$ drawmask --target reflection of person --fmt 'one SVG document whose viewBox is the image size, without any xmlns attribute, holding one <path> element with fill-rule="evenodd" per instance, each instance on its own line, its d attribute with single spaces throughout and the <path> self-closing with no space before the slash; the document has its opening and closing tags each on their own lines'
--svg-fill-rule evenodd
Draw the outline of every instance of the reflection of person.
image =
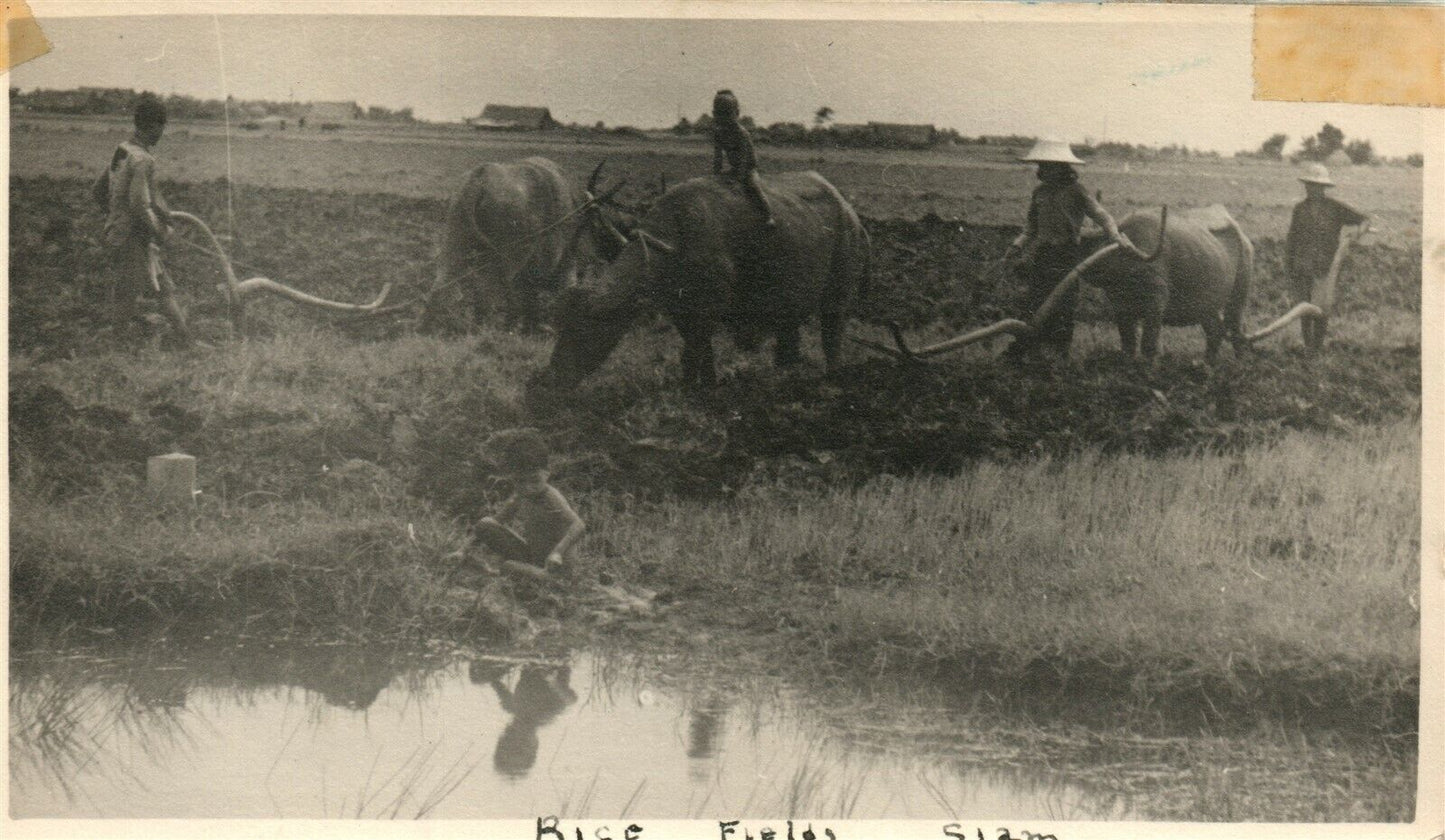
<svg viewBox="0 0 1445 840">
<path fill-rule="evenodd" d="M 715 96 L 713 104 L 713 131 L 714 151 L 713 170 L 715 175 L 724 175 L 724 158 L 730 168 L 729 175 L 740 184 L 750 201 L 757 207 L 764 218 L 764 224 L 771 227 L 775 224 L 769 203 L 762 192 L 757 172 L 754 148 L 747 130 L 739 124 L 740 107 L 738 100 L 730 90 L 719 90 Z"/>
<path fill-rule="evenodd" d="M 497 770 L 513 778 L 520 778 L 526 775 L 535 763 L 539 744 L 537 730 L 555 719 L 560 713 L 577 700 L 577 695 L 570 687 L 570 666 L 523 665 L 514 687 L 509 689 L 502 680 L 507 670 L 490 669 L 474 661 L 469 669 L 469 676 L 474 683 L 486 683 L 492 687 L 503 710 L 513 716 L 499 736 L 494 755 L 494 765 Z"/>
<path fill-rule="evenodd" d="M 169 234 L 170 211 L 155 184 L 155 160 L 152 151 L 163 135 L 167 120 L 165 105 L 156 97 L 149 93 L 139 96 L 134 115 L 135 133 L 114 150 L 107 170 L 95 183 L 94 196 L 107 210 L 104 235 L 111 278 L 112 312 L 117 333 L 125 336 L 137 326 L 136 300 L 155 280 L 161 311 L 170 322 L 180 343 L 189 346 L 191 337 L 168 274 L 161 265 L 159 248 Z"/>
<path fill-rule="evenodd" d="M 728 711 L 728 700 L 721 692 L 709 691 L 703 696 L 694 700 L 687 712 L 688 718 L 686 755 L 689 760 L 689 776 L 695 783 L 706 783 L 712 765 L 705 759 L 711 759 L 720 752 L 720 744 Z"/>
<path fill-rule="evenodd" d="M 1024 231 L 1010 245 L 1010 252 L 1020 255 L 1020 269 L 1028 279 L 1025 318 L 1037 311 L 1058 284 L 1087 254 L 1081 253 L 1080 240 L 1084 218 L 1092 218 L 1115 243 L 1128 243 L 1112 217 L 1080 184 L 1074 166 L 1083 163 L 1063 141 L 1045 139 L 1038 141 L 1022 161 L 1036 163 L 1039 185 L 1032 193 Z M 1036 339 L 1021 338 L 1010 346 L 1008 355 L 1017 358 L 1027 352 L 1035 353 L 1043 346 L 1062 358 L 1067 356 L 1074 329 L 1074 316 L 1079 296 L 1077 287 L 1066 294 L 1041 328 Z"/>
<path fill-rule="evenodd" d="M 1327 195 L 1325 191 L 1334 185 L 1325 166 L 1315 162 L 1299 180 L 1305 185 L 1306 198 L 1294 207 L 1286 243 L 1286 272 L 1290 280 L 1293 303 L 1315 302 L 1316 284 L 1325 279 L 1331 269 L 1344 227 L 1356 226 L 1356 233 L 1362 232 L 1369 221 L 1369 216 Z M 1329 315 L 1319 316 L 1304 316 L 1301 321 L 1303 339 L 1307 349 L 1314 351 L 1323 348 Z"/>
<path fill-rule="evenodd" d="M 495 450 L 502 470 L 512 476 L 515 484 L 514 493 L 496 517 L 487 516 L 474 525 L 473 539 L 505 559 L 544 567 L 550 572 L 562 572 L 568 553 L 585 531 L 585 524 L 561 493 L 549 483 L 547 444 L 539 433 L 531 429 L 517 429 L 498 433 L 488 445 Z M 514 531 L 509 522 L 518 526 Z"/>
<path fill-rule="evenodd" d="M 690 758 L 710 758 L 716 753 L 722 724 L 727 714 L 727 705 L 720 697 L 708 696 L 688 709 L 688 737 L 686 755 Z"/>
</svg>

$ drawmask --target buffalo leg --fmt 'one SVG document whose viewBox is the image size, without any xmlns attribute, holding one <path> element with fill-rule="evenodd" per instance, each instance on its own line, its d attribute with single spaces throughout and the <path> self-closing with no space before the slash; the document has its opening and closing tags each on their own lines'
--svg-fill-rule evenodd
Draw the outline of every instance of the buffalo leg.
<svg viewBox="0 0 1445 840">
<path fill-rule="evenodd" d="M 838 312 L 825 312 L 820 315 L 820 333 L 826 368 L 830 372 L 836 369 L 840 358 L 842 331 L 842 314 Z"/>
<path fill-rule="evenodd" d="M 538 331 L 542 320 L 541 315 L 540 294 L 536 287 L 530 285 L 526 288 L 517 290 L 517 320 L 519 321 L 521 330 L 526 333 L 534 333 Z"/>
<path fill-rule="evenodd" d="M 1141 344 L 1143 356 L 1147 359 L 1153 360 L 1157 356 L 1161 324 L 1160 320 L 1149 318 L 1143 321 Z"/>
<path fill-rule="evenodd" d="M 1151 271 L 1145 291 L 1146 309 L 1142 321 L 1141 349 L 1144 356 L 1151 360 L 1157 355 L 1160 332 L 1169 299 L 1169 292 L 1167 282 L 1164 277 Z"/>
<path fill-rule="evenodd" d="M 1220 346 L 1225 333 L 1225 327 L 1222 319 L 1216 316 L 1206 318 L 1200 323 L 1204 331 L 1206 342 L 1206 360 L 1212 364 L 1217 358 Z"/>
<path fill-rule="evenodd" d="M 777 331 L 774 352 L 776 366 L 781 367 L 796 365 L 802 361 L 800 327 L 797 323 L 781 327 Z"/>
<path fill-rule="evenodd" d="M 1134 319 L 1119 318 L 1116 323 L 1120 341 L 1121 354 L 1127 358 L 1132 358 L 1138 354 L 1138 322 Z"/>
<path fill-rule="evenodd" d="M 688 320 L 677 325 L 684 341 L 681 357 L 684 388 L 711 389 L 716 383 L 715 357 L 712 342 L 711 330 L 707 325 L 695 320 Z"/>
</svg>

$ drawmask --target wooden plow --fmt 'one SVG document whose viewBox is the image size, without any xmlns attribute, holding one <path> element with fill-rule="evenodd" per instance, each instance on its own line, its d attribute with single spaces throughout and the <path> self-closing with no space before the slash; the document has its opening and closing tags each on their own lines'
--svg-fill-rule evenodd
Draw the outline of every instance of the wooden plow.
<svg viewBox="0 0 1445 840">
<path fill-rule="evenodd" d="M 259 293 L 273 294 L 303 305 L 340 313 L 368 315 L 380 313 L 391 288 L 391 283 L 385 283 L 377 297 L 369 303 L 359 304 L 334 301 L 312 295 L 265 277 L 255 277 L 240 281 L 219 240 L 203 220 L 189 213 L 172 210 L 170 218 L 185 222 L 201 232 L 211 248 L 192 246 L 218 259 L 225 282 L 219 287 L 223 294 L 233 332 L 245 335 L 245 304 L 247 299 Z"/>
</svg>

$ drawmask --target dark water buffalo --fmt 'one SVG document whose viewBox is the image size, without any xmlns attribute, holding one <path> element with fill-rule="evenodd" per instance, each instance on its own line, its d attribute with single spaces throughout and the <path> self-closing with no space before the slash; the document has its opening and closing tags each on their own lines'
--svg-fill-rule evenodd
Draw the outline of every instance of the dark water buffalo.
<svg viewBox="0 0 1445 840">
<path fill-rule="evenodd" d="M 1216 205 L 1175 214 L 1135 212 L 1118 224 L 1138 249 L 1104 246 L 1074 268 L 1060 285 L 1060 290 L 1082 278 L 1106 291 L 1120 336 L 1122 352 L 1133 357 L 1140 349 L 1148 359 L 1156 355 L 1161 326 L 1201 326 L 1206 338 L 1206 357 L 1213 362 L 1223 339 L 1228 338 L 1237 350 L 1284 327 L 1304 314 L 1320 311 L 1311 304 L 1301 304 L 1261 330 L 1247 334 L 1243 330 L 1244 311 L 1253 285 L 1254 245 L 1223 206 Z M 1048 301 L 1035 316 L 1035 324 L 1047 314 Z M 1102 246 L 1102 236 L 1093 244 Z"/>
<path fill-rule="evenodd" d="M 1243 330 L 1243 313 L 1253 286 L 1253 244 L 1223 206 L 1214 205 L 1171 215 L 1168 210 L 1132 213 L 1118 224 L 1130 243 L 1105 245 L 1103 233 L 1085 240 L 1097 250 L 1072 269 L 1027 322 L 1009 318 L 924 348 L 909 348 L 896 324 L 893 328 L 895 348 L 855 338 L 859 343 L 906 360 L 919 361 L 1003 334 L 1033 336 L 1073 286 L 1084 280 L 1104 290 L 1110 302 L 1124 354 L 1132 356 L 1141 350 L 1150 359 L 1157 354 L 1159 334 L 1162 326 L 1200 326 L 1205 333 L 1207 358 L 1215 360 L 1222 340 L 1227 337 L 1237 350 L 1280 330 L 1303 315 L 1323 312 L 1313 303 L 1301 303 L 1264 328 L 1247 334 Z"/>
<path fill-rule="evenodd" d="M 596 288 L 572 287 L 559 297 L 556 343 L 548 366 L 534 382 L 569 388 L 600 367 L 640 314 L 660 311 L 668 316 L 683 339 L 682 361 L 684 384 L 690 387 L 710 387 L 716 380 L 711 336 L 720 327 L 730 330 L 740 346 L 750 350 L 768 333 L 776 337 L 775 361 L 782 366 L 800 361 L 800 326 L 814 314 L 819 317 L 824 353 L 830 368 L 838 361 L 844 319 L 851 302 L 865 291 L 869 264 L 869 239 L 854 210 L 831 184 L 815 172 L 795 172 L 762 177 L 762 188 L 773 210 L 776 227 L 766 228 L 757 209 L 735 184 L 718 178 L 696 178 L 669 189 L 639 222 L 637 230 L 616 261 L 606 268 Z"/>
<path fill-rule="evenodd" d="M 1166 212 L 1133 212 L 1119 223 L 1120 230 L 1141 250 L 1153 254 L 1156 259 L 1146 259 L 1132 249 L 1104 245 L 1102 234 L 1091 242 L 1093 253 L 1072 270 L 1064 282 L 1076 282 L 1080 278 L 1102 289 L 1109 298 L 1123 353 L 1132 357 L 1141 351 L 1148 359 L 1156 355 L 1161 327 L 1200 326 L 1205 334 L 1207 359 L 1215 359 L 1222 340 L 1227 337 L 1237 346 L 1243 341 L 1242 323 L 1244 308 L 1252 288 L 1254 251 L 1252 244 L 1224 207 L 1216 205 L 1201 210 L 1178 212 L 1171 218 Z"/>
<path fill-rule="evenodd" d="M 541 317 L 539 294 L 544 291 L 555 292 L 574 280 L 579 268 L 595 261 L 615 258 L 633 221 L 630 215 L 610 202 L 612 192 L 599 197 L 595 192 L 602 165 L 596 167 L 585 189 L 574 185 L 551 160 L 534 156 L 514 163 L 486 163 L 473 170 L 450 206 L 438 256 L 435 284 L 427 300 L 423 329 L 457 330 L 484 321 L 499 308 L 507 324 L 535 328 Z"/>
</svg>

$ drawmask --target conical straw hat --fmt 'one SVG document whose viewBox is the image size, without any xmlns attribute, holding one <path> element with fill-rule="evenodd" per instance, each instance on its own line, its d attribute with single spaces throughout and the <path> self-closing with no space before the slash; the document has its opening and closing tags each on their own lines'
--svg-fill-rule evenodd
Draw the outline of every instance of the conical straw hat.
<svg viewBox="0 0 1445 840">
<path fill-rule="evenodd" d="M 1306 183 L 1311 183 L 1329 186 L 1333 186 L 1334 184 L 1330 177 L 1327 167 L 1320 163 L 1312 163 L 1306 170 L 1306 175 L 1300 176 L 1299 180 Z"/>
<path fill-rule="evenodd" d="M 1065 141 L 1054 139 L 1039 139 L 1027 154 L 1018 160 L 1025 162 L 1053 162 L 1073 164 L 1084 164 L 1085 162 L 1074 155 L 1069 145 Z"/>
</svg>

